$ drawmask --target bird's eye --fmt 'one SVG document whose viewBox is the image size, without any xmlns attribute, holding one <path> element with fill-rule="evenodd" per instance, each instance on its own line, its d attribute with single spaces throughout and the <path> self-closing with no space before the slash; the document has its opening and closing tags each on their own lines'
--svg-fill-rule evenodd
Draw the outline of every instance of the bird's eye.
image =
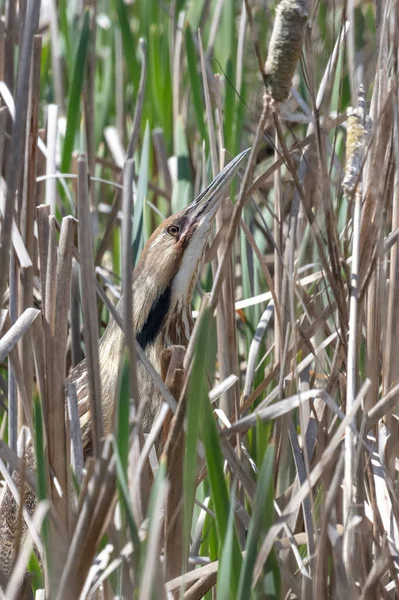
<svg viewBox="0 0 399 600">
<path fill-rule="evenodd" d="M 176 225 L 172 225 L 167 228 L 167 233 L 173 237 L 177 237 L 180 231 L 180 227 Z"/>
</svg>

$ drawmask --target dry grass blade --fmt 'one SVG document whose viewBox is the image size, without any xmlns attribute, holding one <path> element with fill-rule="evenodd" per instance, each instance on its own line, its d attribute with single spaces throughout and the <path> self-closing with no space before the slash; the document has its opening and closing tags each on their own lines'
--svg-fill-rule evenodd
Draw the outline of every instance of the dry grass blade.
<svg viewBox="0 0 399 600">
<path fill-rule="evenodd" d="M 101 382 L 100 377 L 98 340 L 99 336 L 96 312 L 96 296 L 93 248 L 88 190 L 88 178 L 86 157 L 81 155 L 78 161 L 78 213 L 79 221 L 78 232 L 80 256 L 81 281 L 85 291 L 82 297 L 83 320 L 84 336 L 86 347 L 86 357 L 88 369 L 90 407 L 91 416 L 92 444 L 95 457 L 99 457 L 101 453 L 101 442 L 104 432 L 102 419 L 101 400 Z"/>
<path fill-rule="evenodd" d="M 320 394 L 320 390 L 314 389 L 296 395 L 276 403 L 269 407 L 258 409 L 252 414 L 245 417 L 239 420 L 228 429 L 223 430 L 221 434 L 223 436 L 230 436 L 237 431 L 245 432 L 252 427 L 256 425 L 257 419 L 266 421 L 275 419 L 286 414 L 292 410 L 299 407 L 301 403 L 317 398 Z"/>
<path fill-rule="evenodd" d="M 272 548 L 274 539 L 282 528 L 284 523 L 283 519 L 288 517 L 303 501 L 320 478 L 325 469 L 334 456 L 337 449 L 343 438 L 343 434 L 347 426 L 352 422 L 364 399 L 370 387 L 370 382 L 366 381 L 359 393 L 353 405 L 352 410 L 348 413 L 340 424 L 334 435 L 324 451 L 319 461 L 309 474 L 307 479 L 298 492 L 288 503 L 283 512 L 281 521 L 273 526 L 264 540 L 255 565 L 253 580 L 255 584 L 261 573 L 264 564 Z"/>
<path fill-rule="evenodd" d="M 368 431 L 377 424 L 379 420 L 383 418 L 387 413 L 388 415 L 397 402 L 397 395 L 399 391 L 399 383 L 396 383 L 383 398 L 369 410 L 365 427 L 365 430 Z"/>
<path fill-rule="evenodd" d="M 238 381 L 238 377 L 232 374 L 214 387 L 208 394 L 210 402 L 213 403 L 225 392 Z"/>
<path fill-rule="evenodd" d="M 181 588 L 186 588 L 189 584 L 194 582 L 205 577 L 207 577 L 217 572 L 219 567 L 219 561 L 215 561 L 207 565 L 198 568 L 174 579 L 169 581 L 165 584 L 165 588 L 167 592 L 177 590 Z"/>
<path fill-rule="evenodd" d="M 32 266 L 21 270 L 21 282 L 19 296 L 19 314 L 33 304 L 33 285 L 34 271 L 33 267 L 35 248 L 34 229 L 36 190 L 35 182 L 38 128 L 38 116 L 40 101 L 40 74 L 42 43 L 42 36 L 35 36 L 34 39 L 30 79 L 30 89 L 27 122 L 27 127 L 25 149 L 23 193 L 22 200 L 20 225 L 22 238 L 28 253 L 32 262 Z M 33 390 L 33 366 L 32 349 L 30 345 L 21 343 L 19 347 L 22 369 L 26 375 L 25 379 L 28 401 L 31 402 Z"/>
<path fill-rule="evenodd" d="M 28 400 L 25 384 L 24 375 L 21 364 L 17 348 L 13 347 L 9 352 L 9 364 L 11 365 L 13 374 L 17 387 L 22 406 L 21 413 L 23 412 L 23 416 L 26 422 L 29 426 L 31 430 L 33 430 L 32 423 L 32 408 L 31 404 Z M 22 418 L 22 414 L 18 415 Z M 9 326 L 9 322 L 7 325 Z"/>
<path fill-rule="evenodd" d="M 62 491 L 61 499 L 57 491 L 53 490 L 53 500 L 67 531 L 69 526 L 70 512 L 67 492 L 70 488 L 69 473 L 69 450 L 68 437 L 66 433 L 64 393 L 65 363 L 66 354 L 68 318 L 70 295 L 69 289 L 71 277 L 73 244 L 76 231 L 76 220 L 72 217 L 65 217 L 62 222 L 59 245 L 56 275 L 56 287 L 53 342 L 54 354 L 51 361 L 51 375 L 48 371 L 48 377 L 52 376 L 52 396 L 48 398 L 47 411 L 47 434 L 49 458 L 49 462 L 54 472 Z"/>
<path fill-rule="evenodd" d="M 32 324 L 39 314 L 39 310 L 32 308 L 27 308 L 14 324 L 4 333 L 0 341 L 0 362 L 4 360 L 4 359 L 29 329 Z"/>
<path fill-rule="evenodd" d="M 374 452 L 371 458 L 371 463 L 373 475 L 375 482 L 375 486 L 377 505 L 379 513 L 385 532 L 389 549 L 394 565 L 397 578 L 399 574 L 399 529 L 397 519 L 392 504 L 389 488 L 387 482 L 387 474 L 381 462 L 381 460 L 377 452 Z"/>
<path fill-rule="evenodd" d="M 112 442 L 108 437 L 103 446 L 102 456 L 95 463 L 94 470 L 86 488 L 84 488 L 80 501 L 80 508 L 61 579 L 57 596 L 58 600 L 66 600 L 72 597 L 79 597 L 81 591 L 95 555 L 96 546 L 108 524 L 113 506 L 113 501 L 115 494 L 115 464 L 112 454 Z"/>
<path fill-rule="evenodd" d="M 399 505 L 396 487 L 399 451 L 398 382 L 399 197 L 398 10 L 395 2 L 340 2 L 293 0 L 229 2 L 173 0 L 165 13 L 156 2 L 116 0 L 111 12 L 105 0 L 70 2 L 51 0 L 0 1 L 0 493 L 0 595 L 3 599 L 17 557 L 11 594 L 64 599 L 128 597 L 245 599 L 250 597 L 325 598 L 392 598 L 399 587 Z M 43 498 L 51 503 L 40 532 L 29 533 L 35 508 Z M 24 461 L 16 451 L 20 426 L 28 439 Z M 348 110 L 362 81 L 365 91 L 355 112 Z M 210 318 L 205 328 L 195 323 L 201 305 Z M 24 575 L 28 557 L 35 576 Z"/>
<path fill-rule="evenodd" d="M 216 584 L 217 578 L 217 573 L 212 573 L 212 574 L 202 578 L 193 585 L 191 587 L 183 596 L 183 600 L 199 600 L 205 596 Z"/>
</svg>

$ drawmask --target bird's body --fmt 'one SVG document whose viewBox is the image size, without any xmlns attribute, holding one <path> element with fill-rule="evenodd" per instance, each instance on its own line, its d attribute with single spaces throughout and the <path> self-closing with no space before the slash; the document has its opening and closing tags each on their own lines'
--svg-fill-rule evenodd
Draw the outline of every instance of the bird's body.
<svg viewBox="0 0 399 600">
<path fill-rule="evenodd" d="M 147 242 L 133 275 L 133 322 L 136 339 L 157 371 L 160 372 L 160 358 L 164 348 L 173 345 L 187 346 L 192 330 L 191 302 L 193 290 L 202 262 L 213 220 L 218 208 L 218 202 L 248 151 L 237 156 L 193 203 L 179 213 L 165 220 L 155 231 Z M 112 317 L 102 337 L 99 349 L 103 421 L 105 434 L 112 431 L 113 417 L 120 365 L 124 344 L 124 334 Z M 11 493 L 7 492 L 3 500 L 3 516 L 0 520 L 0 584 L 6 586 L 14 560 L 14 544 L 19 520 L 17 506 Z M 83 446 L 85 457 L 91 453 L 91 432 L 87 367 L 85 359 L 73 371 L 68 379 L 76 384 Z M 146 408 L 143 423 L 144 432 L 149 431 L 162 399 L 161 395 L 151 376 L 139 361 L 137 367 L 137 377 L 140 400 L 145 402 Z M 35 494 L 26 487 L 25 502 L 32 512 L 35 505 Z M 28 448 L 28 467 L 35 468 L 35 462 L 32 444 Z M 19 475 L 13 473 L 14 484 L 19 485 Z M 117 309 L 122 307 L 122 299 Z"/>
<path fill-rule="evenodd" d="M 157 241 L 161 233 L 176 216 L 168 218 L 153 234 L 144 249 L 133 275 L 133 296 L 134 300 L 133 323 L 136 339 L 157 371 L 160 372 L 160 356 L 163 348 L 173 345 L 187 346 L 193 326 L 191 310 L 191 301 L 192 289 L 186 289 L 185 294 L 179 295 L 173 293 L 173 283 L 176 276 L 165 263 L 159 270 L 148 265 L 146 260 L 148 251 Z M 124 334 L 112 316 L 100 341 L 99 350 L 104 430 L 108 433 L 111 429 L 120 362 L 124 344 Z M 87 455 L 91 450 L 91 435 L 86 361 L 85 360 L 71 373 L 70 380 L 76 383 L 83 444 Z M 144 366 L 138 361 L 137 368 L 138 391 L 140 398 L 151 398 L 144 416 L 143 430 L 148 432 L 161 401 L 161 394 Z M 121 298 L 116 309 L 121 312 L 123 301 Z"/>
<path fill-rule="evenodd" d="M 147 242 L 133 275 L 133 323 L 136 339 L 157 371 L 160 372 L 160 359 L 163 348 L 174 345 L 187 346 L 193 326 L 191 307 L 193 289 L 201 267 L 211 228 L 220 198 L 248 151 L 236 157 L 198 198 L 186 208 L 165 220 L 154 232 Z M 116 321 L 111 319 L 100 342 L 99 352 L 102 394 L 103 423 L 105 432 L 110 432 L 112 425 L 120 362 L 124 344 L 124 336 Z M 86 455 L 91 451 L 91 434 L 86 361 L 82 361 L 71 374 L 70 380 L 75 382 L 77 390 L 83 443 Z M 139 362 L 137 366 L 138 391 L 141 400 L 146 401 L 147 408 L 144 414 L 143 430 L 148 433 L 163 397 L 145 367 Z M 122 307 L 122 300 L 119 301 L 118 310 Z"/>
</svg>

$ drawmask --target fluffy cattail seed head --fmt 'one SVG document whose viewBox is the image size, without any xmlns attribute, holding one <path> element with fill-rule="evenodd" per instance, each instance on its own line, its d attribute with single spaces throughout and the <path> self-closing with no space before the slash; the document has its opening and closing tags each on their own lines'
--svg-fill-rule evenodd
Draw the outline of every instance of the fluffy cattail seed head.
<svg viewBox="0 0 399 600">
<path fill-rule="evenodd" d="M 364 159 L 364 153 L 371 130 L 371 118 L 365 114 L 365 99 L 363 86 L 360 86 L 357 108 L 348 108 L 345 169 L 343 185 L 343 189 L 346 194 L 350 194 L 354 192 L 358 184 L 361 177 L 361 171 Z"/>
<path fill-rule="evenodd" d="M 302 47 L 308 13 L 308 0 L 282 0 L 276 10 L 276 17 L 268 50 L 268 54 L 265 66 L 265 84 L 267 94 L 276 102 L 283 102 L 288 98 L 292 80 Z"/>
</svg>

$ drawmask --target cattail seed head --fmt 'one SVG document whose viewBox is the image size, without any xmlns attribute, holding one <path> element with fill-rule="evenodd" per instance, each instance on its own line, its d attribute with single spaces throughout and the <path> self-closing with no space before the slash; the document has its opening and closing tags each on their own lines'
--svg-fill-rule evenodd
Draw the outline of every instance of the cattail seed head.
<svg viewBox="0 0 399 600">
<path fill-rule="evenodd" d="M 268 50 L 268 54 L 265 66 L 265 84 L 267 94 L 276 102 L 284 102 L 288 97 L 290 90 L 292 80 L 302 47 L 308 13 L 307 8 L 308 4 L 307 0 L 282 0 L 276 10 L 276 17 Z"/>
<path fill-rule="evenodd" d="M 371 119 L 365 113 L 365 99 L 362 85 L 359 90 L 358 105 L 355 109 L 351 107 L 348 110 L 346 146 L 345 172 L 343 184 L 343 189 L 346 194 L 351 194 L 355 189 L 359 181 L 364 158 L 364 152 L 371 129 Z"/>
</svg>

